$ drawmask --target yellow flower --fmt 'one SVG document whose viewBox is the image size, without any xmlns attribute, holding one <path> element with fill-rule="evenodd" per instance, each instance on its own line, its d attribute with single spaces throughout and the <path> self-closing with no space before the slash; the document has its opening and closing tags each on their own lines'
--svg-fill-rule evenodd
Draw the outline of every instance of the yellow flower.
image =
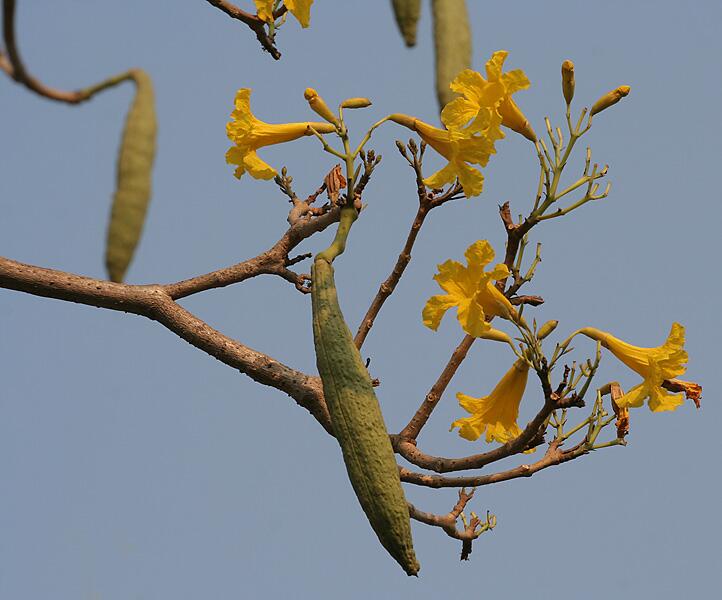
<svg viewBox="0 0 722 600">
<path fill-rule="evenodd" d="M 277 174 L 276 170 L 258 157 L 255 151 L 261 147 L 291 141 L 312 134 L 311 127 L 320 133 L 330 133 L 335 131 L 335 127 L 328 123 L 306 123 L 269 124 L 256 119 L 250 109 L 250 98 L 251 90 L 247 88 L 238 89 L 235 99 L 235 108 L 231 114 L 232 120 L 226 126 L 228 138 L 235 144 L 226 152 L 226 163 L 237 165 L 234 175 L 239 179 L 246 171 L 253 177 L 259 179 L 271 179 Z"/>
<path fill-rule="evenodd" d="M 431 188 L 440 188 L 446 184 L 452 183 L 458 178 L 464 190 L 464 194 L 468 198 L 479 195 L 482 191 L 484 178 L 480 171 L 469 164 L 487 165 L 491 154 L 495 153 L 494 141 L 499 138 L 492 135 L 472 134 L 461 131 L 437 128 L 418 119 L 402 114 L 391 114 L 389 119 L 417 132 L 423 140 L 449 161 L 445 167 L 425 179 L 424 183 Z M 484 114 L 489 120 L 485 124 L 488 131 L 498 130 L 501 119 L 495 111 L 488 111 Z"/>
<path fill-rule="evenodd" d="M 313 0 L 284 0 L 284 4 L 299 22 L 303 28 L 307 28 L 310 23 L 310 11 Z M 262 20 L 270 23 L 274 22 L 273 13 L 274 0 L 254 0 L 256 6 L 258 17 Z"/>
<path fill-rule="evenodd" d="M 508 319 L 517 319 L 515 310 L 507 298 L 494 286 L 493 281 L 504 279 L 509 276 L 509 271 L 505 264 L 498 264 L 489 272 L 484 272 L 484 267 L 494 259 L 495 253 L 488 241 L 480 240 L 469 246 L 465 253 L 468 267 L 456 261 L 449 260 L 437 266 L 439 271 L 434 277 L 439 285 L 448 294 L 432 296 L 427 302 L 422 313 L 424 325 L 436 331 L 446 311 L 455 306 L 457 307 L 457 317 L 464 331 L 470 335 L 480 337 L 492 328 L 487 321 L 496 316 Z"/>
<path fill-rule="evenodd" d="M 481 398 L 476 398 L 457 392 L 457 398 L 462 408 L 469 412 L 472 416 L 459 419 L 453 422 L 451 428 L 459 427 L 459 436 L 471 441 L 477 440 L 485 432 L 485 438 L 487 443 L 494 441 L 505 443 L 521 435 L 521 430 L 516 421 L 518 417 L 520 403 L 524 393 L 527 381 L 529 366 L 525 360 L 519 358 L 503 377 L 489 395 Z"/>
<path fill-rule="evenodd" d="M 674 410 L 683 403 L 683 394 L 671 394 L 663 386 L 663 382 L 684 373 L 688 355 L 683 348 L 685 341 L 684 327 L 677 323 L 673 323 L 669 336 L 663 346 L 652 348 L 636 347 L 620 340 L 607 333 L 594 328 L 583 328 L 579 332 L 598 341 L 623 363 L 642 377 L 644 381 L 631 389 L 615 402 L 620 407 L 641 407 L 645 400 L 649 399 L 648 406 L 653 412 L 670 411 Z"/>
<path fill-rule="evenodd" d="M 531 85 L 523 70 L 514 70 L 502 74 L 503 64 L 509 52 L 505 51 L 497 51 L 486 64 L 487 80 L 478 72 L 466 68 L 450 83 L 450 89 L 462 95 L 447 104 L 442 111 L 441 118 L 449 129 L 464 129 L 472 133 L 480 130 L 489 119 L 486 113 L 490 110 L 497 111 L 501 118 L 501 124 L 523 135 L 534 143 L 537 139 L 532 127 L 512 98 L 512 94 Z M 489 132 L 497 139 L 504 137 L 502 132 L 498 128 Z"/>
</svg>

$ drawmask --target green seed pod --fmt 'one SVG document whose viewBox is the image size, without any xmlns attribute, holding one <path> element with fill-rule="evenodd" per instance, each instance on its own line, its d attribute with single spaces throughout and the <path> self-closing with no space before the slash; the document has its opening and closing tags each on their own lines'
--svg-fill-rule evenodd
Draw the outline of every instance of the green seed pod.
<svg viewBox="0 0 722 600">
<path fill-rule="evenodd" d="M 448 88 L 451 82 L 463 69 L 470 68 L 472 55 L 471 34 L 467 9 L 465 0 L 432 0 L 433 28 L 436 65 L 436 88 L 438 101 L 441 109 L 457 95 Z"/>
<path fill-rule="evenodd" d="M 537 339 L 542 340 L 552 333 L 556 328 L 558 324 L 558 320 L 550 320 L 543 324 L 540 328 L 537 333 Z"/>
<path fill-rule="evenodd" d="M 397 465 L 380 408 L 369 376 L 339 306 L 335 284 L 333 266 L 320 254 L 314 261 L 312 269 L 312 306 L 314 339 L 318 369 L 322 380 L 325 398 L 332 421 L 335 435 L 341 448 L 350 481 L 361 505 L 380 542 L 408 575 L 416 575 L 420 567 L 414 554 L 408 507 L 401 484 Z"/>
<path fill-rule="evenodd" d="M 157 130 L 152 81 L 148 74 L 141 70 L 135 70 L 132 75 L 136 85 L 136 94 L 127 116 L 119 150 L 117 165 L 117 180 L 107 235 L 106 256 L 106 267 L 111 281 L 122 282 L 141 235 L 148 206 L 151 196 L 152 174 Z"/>
<path fill-rule="evenodd" d="M 416 45 L 417 27 L 421 12 L 421 0 L 392 0 L 392 7 L 397 24 L 407 47 L 412 47 Z"/>
</svg>

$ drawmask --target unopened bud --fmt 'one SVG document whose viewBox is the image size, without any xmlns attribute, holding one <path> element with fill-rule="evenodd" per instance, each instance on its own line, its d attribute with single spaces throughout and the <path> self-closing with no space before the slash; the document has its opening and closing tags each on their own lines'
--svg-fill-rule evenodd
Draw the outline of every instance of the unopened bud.
<svg viewBox="0 0 722 600">
<path fill-rule="evenodd" d="M 357 109 L 364 108 L 371 106 L 372 102 L 367 98 L 359 97 L 354 98 L 350 98 L 345 100 L 341 103 L 341 108 Z"/>
<path fill-rule="evenodd" d="M 590 111 L 590 117 L 606 109 L 620 101 L 624 97 L 628 95 L 631 89 L 630 86 L 620 86 L 604 95 L 595 102 Z"/>
<path fill-rule="evenodd" d="M 556 328 L 558 324 L 558 320 L 550 320 L 543 324 L 540 328 L 537 333 L 537 339 L 542 340 L 552 333 Z"/>
<path fill-rule="evenodd" d="M 562 90 L 567 105 L 571 104 L 574 95 L 575 87 L 575 81 L 574 66 L 573 62 L 569 60 L 565 60 L 562 65 L 561 71 L 562 77 Z"/>
<path fill-rule="evenodd" d="M 313 88 L 307 88 L 304 93 L 304 98 L 308 101 L 310 108 L 325 120 L 337 126 L 338 126 L 338 121 L 336 116 L 332 112 L 321 97 L 317 93 Z"/>
<path fill-rule="evenodd" d="M 389 120 L 399 124 L 408 128 L 415 131 L 416 129 L 416 119 L 408 115 L 400 113 L 394 113 L 388 116 Z"/>
</svg>

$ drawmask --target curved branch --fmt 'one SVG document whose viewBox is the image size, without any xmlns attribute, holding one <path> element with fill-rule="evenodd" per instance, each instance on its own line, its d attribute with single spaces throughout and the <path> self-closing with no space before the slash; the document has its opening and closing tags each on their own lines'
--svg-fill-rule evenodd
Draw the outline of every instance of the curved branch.
<svg viewBox="0 0 722 600">
<path fill-rule="evenodd" d="M 28 73 L 20 56 L 17 43 L 14 24 L 16 4 L 15 0 L 3 0 L 3 35 L 7 53 L 7 57 L 0 51 L 0 68 L 8 74 L 14 80 L 40 96 L 53 100 L 73 104 L 78 104 L 88 100 L 98 92 L 118 84 L 133 77 L 133 71 L 126 72 L 111 78 L 99 84 L 75 91 L 67 91 L 54 88 L 46 85 Z"/>
<path fill-rule="evenodd" d="M 301 276 L 292 277 L 293 273 L 287 269 L 289 261 L 288 254 L 304 240 L 315 233 L 322 231 L 339 220 L 340 210 L 337 206 L 320 216 L 301 219 L 291 226 L 282 237 L 268 250 L 251 259 L 212 272 L 175 283 L 164 285 L 164 289 L 172 299 L 176 300 L 199 292 L 222 287 L 241 282 L 249 278 L 262 274 L 272 274 L 280 276 L 296 284 Z"/>
<path fill-rule="evenodd" d="M 283 391 L 311 413 L 328 432 L 332 430 L 319 379 L 293 369 L 274 359 L 226 336 L 214 329 L 174 302 L 164 287 L 157 285 L 131 285 L 115 283 L 25 264 L 0 257 L 0 287 L 46 297 L 135 314 L 157 321 L 196 347 L 263 384 Z"/>
<path fill-rule="evenodd" d="M 532 464 L 524 464 L 506 471 L 485 475 L 475 475 L 455 477 L 450 477 L 442 475 L 431 475 L 415 472 L 400 466 L 400 476 L 402 481 L 416 485 L 433 488 L 462 487 L 477 487 L 496 483 L 522 477 L 530 477 L 538 471 L 573 460 L 590 452 L 589 447 L 584 441 L 570 449 L 566 451 L 560 450 L 558 441 L 554 440 L 550 444 L 544 456 L 538 461 Z"/>
<path fill-rule="evenodd" d="M 255 15 L 247 12 L 234 5 L 226 0 L 205 0 L 210 4 L 219 9 L 230 17 L 239 20 L 248 26 L 255 34 L 262 47 L 276 60 L 281 59 L 281 53 L 275 46 L 265 29 L 265 22 L 260 19 Z M 273 14 L 277 18 L 284 13 L 285 9 Z"/>
</svg>

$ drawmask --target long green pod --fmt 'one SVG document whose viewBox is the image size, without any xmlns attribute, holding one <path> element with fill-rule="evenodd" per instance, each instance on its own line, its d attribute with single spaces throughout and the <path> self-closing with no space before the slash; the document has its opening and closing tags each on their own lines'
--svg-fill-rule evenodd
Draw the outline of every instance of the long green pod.
<svg viewBox="0 0 722 600">
<path fill-rule="evenodd" d="M 416 41 L 418 24 L 421 12 L 421 0 L 392 0 L 392 6 L 396 22 L 407 47 L 412 47 L 416 45 Z"/>
<path fill-rule="evenodd" d="M 127 116 L 119 150 L 117 165 L 117 179 L 107 234 L 105 263 L 110 279 L 116 282 L 122 282 L 140 238 L 151 196 L 152 173 L 155 150 L 157 129 L 153 86 L 150 76 L 142 70 L 134 70 L 132 76 L 136 85 L 136 94 Z"/>
<path fill-rule="evenodd" d="M 317 365 L 322 380 L 325 399 L 331 416 L 335 435 L 341 448 L 350 481 L 361 505 L 380 542 L 408 575 L 416 575 L 420 567 L 414 554 L 408 507 L 400 481 L 397 464 L 380 408 L 368 372 L 354 343 L 352 334 L 346 324 L 338 302 L 331 256 L 323 252 L 316 256 L 312 269 L 312 300 L 313 326 Z M 344 208 L 342 212 L 355 209 Z"/>
<path fill-rule="evenodd" d="M 440 110 L 457 95 L 448 88 L 451 81 L 463 70 L 471 67 L 472 50 L 471 35 L 466 0 L 432 0 L 433 31 L 435 54 L 436 89 Z"/>
</svg>

